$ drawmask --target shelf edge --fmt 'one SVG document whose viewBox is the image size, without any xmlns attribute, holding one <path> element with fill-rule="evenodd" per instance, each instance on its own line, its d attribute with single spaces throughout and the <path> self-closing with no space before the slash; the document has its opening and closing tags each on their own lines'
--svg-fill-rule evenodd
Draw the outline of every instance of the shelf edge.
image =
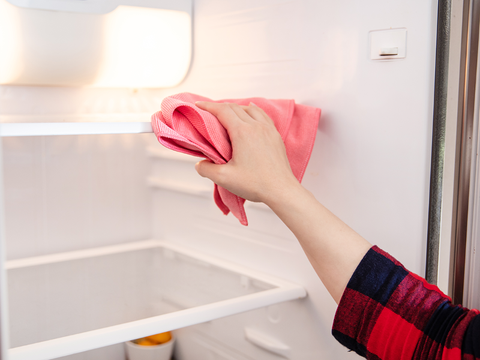
<svg viewBox="0 0 480 360">
<path fill-rule="evenodd" d="M 154 317 L 69 336 L 10 349 L 9 354 L 9 360 L 48 360 L 119 343 L 161 332 L 173 330 L 205 322 L 286 301 L 304 298 L 307 290 L 297 284 L 284 288 L 278 288 L 206 305 Z"/>
<path fill-rule="evenodd" d="M 259 292 L 175 312 L 77 334 L 9 349 L 9 360 L 48 360 L 115 344 L 146 336 L 155 333 L 163 332 L 197 324 L 283 302 L 307 297 L 307 291 L 300 285 L 281 279 L 208 255 L 199 253 L 193 249 L 164 241 L 151 239 L 144 241 L 57 254 L 39 257 L 16 260 L 10 261 L 10 268 L 17 263 L 24 261 L 24 266 L 31 266 L 35 263 L 43 265 L 45 260 L 63 261 L 85 257 L 98 256 L 120 252 L 157 247 L 163 247 L 202 261 L 206 261 L 212 264 L 273 285 L 275 288 L 261 291 Z"/>
<path fill-rule="evenodd" d="M 153 132 L 150 122 L 79 122 L 77 123 L 74 122 L 70 123 L 0 123 L 0 137 L 45 136 L 87 135 L 118 134 L 128 134 L 151 133 Z"/>
<path fill-rule="evenodd" d="M 158 247 L 161 245 L 161 241 L 152 239 L 153 240 L 147 240 L 127 243 L 109 246 L 105 246 L 79 250 L 45 255 L 11 260 L 5 262 L 5 269 L 8 270 L 48 264 L 95 257 L 132 251 Z"/>
</svg>

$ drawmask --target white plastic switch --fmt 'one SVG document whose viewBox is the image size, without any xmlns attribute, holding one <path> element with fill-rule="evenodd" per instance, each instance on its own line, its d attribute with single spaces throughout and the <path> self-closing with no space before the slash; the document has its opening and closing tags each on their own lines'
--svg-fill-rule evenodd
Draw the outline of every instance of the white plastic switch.
<svg viewBox="0 0 480 360">
<path fill-rule="evenodd" d="M 392 48 L 381 48 L 379 56 L 393 56 L 398 55 L 398 48 L 396 47 Z"/>
<path fill-rule="evenodd" d="M 370 58 L 374 60 L 397 59 L 406 58 L 406 49 L 407 29 L 403 28 L 396 29 L 380 30 L 370 31 Z"/>
</svg>

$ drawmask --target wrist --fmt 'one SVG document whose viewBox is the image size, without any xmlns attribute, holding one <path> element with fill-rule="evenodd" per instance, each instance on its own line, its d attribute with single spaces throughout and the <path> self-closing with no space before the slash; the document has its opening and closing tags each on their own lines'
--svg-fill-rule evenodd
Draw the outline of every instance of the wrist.
<svg viewBox="0 0 480 360">
<path fill-rule="evenodd" d="M 268 206 L 275 212 L 280 209 L 284 207 L 292 205 L 292 203 L 296 202 L 299 198 L 304 196 L 309 193 L 298 181 L 294 176 L 292 180 L 286 181 L 282 184 L 277 184 L 271 189 L 263 200 L 264 203 Z"/>
</svg>

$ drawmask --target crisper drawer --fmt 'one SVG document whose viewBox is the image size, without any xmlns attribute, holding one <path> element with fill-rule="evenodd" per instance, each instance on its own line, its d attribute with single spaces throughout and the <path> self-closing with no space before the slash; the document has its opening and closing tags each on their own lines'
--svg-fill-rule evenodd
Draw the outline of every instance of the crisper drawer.
<svg viewBox="0 0 480 360">
<path fill-rule="evenodd" d="M 11 261 L 7 263 L 10 343 L 9 360 L 31 360 L 50 359 L 110 345 L 156 333 L 177 329 L 273 304 L 306 296 L 305 290 L 300 286 L 252 271 L 248 269 L 191 251 L 185 248 L 154 240 Z"/>
</svg>

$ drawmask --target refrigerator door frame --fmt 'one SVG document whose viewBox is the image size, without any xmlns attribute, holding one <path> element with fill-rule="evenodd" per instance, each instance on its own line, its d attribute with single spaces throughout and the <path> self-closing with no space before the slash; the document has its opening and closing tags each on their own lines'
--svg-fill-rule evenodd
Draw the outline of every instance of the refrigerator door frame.
<svg viewBox="0 0 480 360">
<path fill-rule="evenodd" d="M 452 0 L 451 5 L 451 34 L 449 47 L 450 51 L 448 70 L 448 88 L 446 96 L 446 118 L 443 132 L 441 161 L 444 168 L 439 175 L 441 192 L 440 201 L 437 202 L 438 223 L 437 239 L 430 238 L 431 223 L 429 223 L 429 247 L 432 241 L 437 241 L 438 254 L 434 258 L 436 265 L 436 274 L 427 278 L 452 298 L 454 304 L 466 304 L 467 299 L 468 275 L 472 270 L 470 266 L 472 224 L 476 203 L 474 198 L 476 178 L 476 129 L 478 125 L 478 90 L 479 82 L 478 65 L 480 10 L 480 2 L 475 0 Z"/>
<path fill-rule="evenodd" d="M 464 257 L 457 260 L 460 265 L 463 260 L 464 270 L 464 276 L 463 281 L 458 288 L 458 292 L 462 291 L 462 304 L 469 308 L 480 308 L 480 254 L 478 251 L 480 244 L 480 155 L 480 72 L 477 72 L 477 79 L 475 91 L 474 111 L 471 121 L 471 131 L 468 138 L 471 142 L 471 162 L 469 167 L 470 175 L 469 179 L 467 219 L 466 232 L 464 242 L 465 253 Z M 480 56 L 477 60 L 477 69 L 480 64 Z M 480 49 L 480 37 L 478 40 Z"/>
<path fill-rule="evenodd" d="M 471 173 L 469 198 L 468 221 L 465 245 L 464 273 L 463 292 L 463 299 L 462 304 L 469 308 L 480 308 L 480 253 L 478 250 L 480 246 L 480 159 L 479 155 L 480 151 L 480 129 L 479 122 L 480 100 L 480 92 L 478 88 L 480 81 L 478 81 L 475 107 L 474 128 L 472 139 L 474 152 L 472 156 Z"/>
<path fill-rule="evenodd" d="M 455 0 L 447 1 L 439 0 L 445 8 L 443 14 L 444 28 L 440 27 L 440 12 L 438 32 L 445 32 L 438 36 L 445 43 L 436 48 L 447 52 L 447 61 L 439 64 L 443 67 L 443 82 L 435 87 L 435 103 L 437 115 L 434 119 L 434 127 L 432 143 L 432 161 L 430 191 L 426 277 L 429 282 L 436 285 L 445 293 L 449 295 L 455 304 L 466 304 L 467 276 L 471 272 L 469 259 L 471 246 L 471 218 L 474 212 L 475 174 L 476 128 L 478 121 L 478 65 L 480 10 L 480 3 L 475 0 Z M 437 68 L 436 73 L 442 70 Z"/>
</svg>

